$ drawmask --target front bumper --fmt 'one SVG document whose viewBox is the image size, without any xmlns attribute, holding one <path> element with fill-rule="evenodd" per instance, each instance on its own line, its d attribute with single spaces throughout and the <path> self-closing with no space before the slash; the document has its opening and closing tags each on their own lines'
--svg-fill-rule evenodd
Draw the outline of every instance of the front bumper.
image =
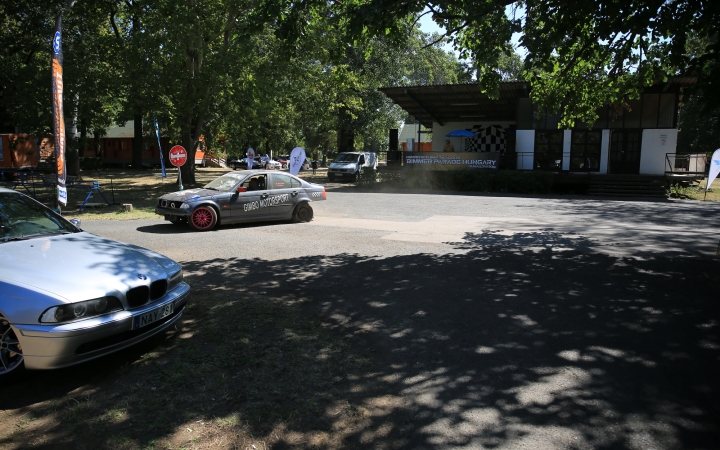
<svg viewBox="0 0 720 450">
<path fill-rule="evenodd" d="M 165 330 L 177 322 L 181 316 L 188 299 L 190 286 L 182 281 L 159 300 L 131 311 L 122 311 L 77 322 L 59 325 L 12 325 L 22 348 L 26 369 L 54 369 L 73 365 L 109 354 L 137 343 Z M 172 314 L 143 328 L 133 329 L 134 318 L 169 304 L 174 302 Z"/>
<path fill-rule="evenodd" d="M 344 172 L 328 171 L 328 177 L 341 178 L 353 178 L 356 176 L 356 172 Z"/>
<path fill-rule="evenodd" d="M 164 216 L 165 220 L 175 220 L 182 217 L 189 217 L 191 209 L 168 208 L 164 208 L 156 205 L 155 213 L 159 215 Z"/>
</svg>

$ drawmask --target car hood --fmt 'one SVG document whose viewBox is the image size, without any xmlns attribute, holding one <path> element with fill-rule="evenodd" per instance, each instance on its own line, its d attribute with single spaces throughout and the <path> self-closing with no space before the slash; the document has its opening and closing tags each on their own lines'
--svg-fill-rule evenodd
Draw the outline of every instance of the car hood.
<svg viewBox="0 0 720 450">
<path fill-rule="evenodd" d="M 153 280 L 164 278 L 180 269 L 179 264 L 164 256 L 146 249 L 82 232 L 4 243 L 0 244 L 0 281 L 38 290 L 50 295 L 62 302 L 82 301 L 107 295 L 122 295 L 131 287 L 148 284 Z"/>
<path fill-rule="evenodd" d="M 205 197 L 209 197 L 215 195 L 221 194 L 221 191 L 199 188 L 197 189 L 193 189 L 175 192 L 166 194 L 160 197 L 161 200 L 174 201 L 178 201 L 183 202 L 187 200 L 194 201 L 200 200 Z"/>
<path fill-rule="evenodd" d="M 358 163 L 348 162 L 350 163 L 342 162 L 332 162 L 334 163 L 330 163 L 329 168 L 339 168 L 337 169 L 346 168 L 355 168 L 357 164 Z"/>
</svg>

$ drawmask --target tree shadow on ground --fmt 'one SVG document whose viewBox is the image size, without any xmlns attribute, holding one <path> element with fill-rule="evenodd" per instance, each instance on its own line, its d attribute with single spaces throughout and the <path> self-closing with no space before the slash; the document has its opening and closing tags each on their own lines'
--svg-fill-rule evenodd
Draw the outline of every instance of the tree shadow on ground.
<svg viewBox="0 0 720 450">
<path fill-rule="evenodd" d="M 457 243 L 466 253 L 447 255 L 420 254 L 380 258 L 343 254 L 272 261 L 219 259 L 184 264 L 195 291 L 184 325 L 175 338 L 64 371 L 38 374 L 0 396 L 4 408 L 64 419 L 45 430 L 38 448 L 78 448 L 82 445 L 140 447 L 167 440 L 175 445 L 221 448 L 261 442 L 270 447 L 367 448 L 565 448 L 580 449 L 713 448 L 719 440 L 720 313 L 716 283 L 720 262 L 700 259 L 620 258 L 585 251 L 593 243 L 543 232 L 509 238 L 486 233 Z M 61 395 L 87 398 L 84 409 L 53 403 Z M 0 445 L 32 441 L 32 437 L 20 430 L 0 439 Z M 88 419 L 117 410 L 121 421 Z"/>
</svg>

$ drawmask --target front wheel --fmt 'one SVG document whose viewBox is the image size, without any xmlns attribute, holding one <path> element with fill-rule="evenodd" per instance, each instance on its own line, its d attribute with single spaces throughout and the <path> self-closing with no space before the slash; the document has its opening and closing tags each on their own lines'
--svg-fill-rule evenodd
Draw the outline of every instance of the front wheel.
<svg viewBox="0 0 720 450">
<path fill-rule="evenodd" d="M 313 210 L 307 202 L 302 203 L 298 204 L 293 213 L 293 222 L 297 223 L 300 222 L 310 222 L 313 218 Z"/>
<path fill-rule="evenodd" d="M 24 370 L 24 359 L 21 346 L 9 322 L 2 316 L 0 316 L 0 381 L 5 382 L 19 377 Z"/>
<path fill-rule="evenodd" d="M 200 206 L 193 211 L 189 221 L 191 226 L 198 231 L 208 231 L 215 227 L 217 223 L 217 215 L 214 209 L 209 206 Z"/>
</svg>

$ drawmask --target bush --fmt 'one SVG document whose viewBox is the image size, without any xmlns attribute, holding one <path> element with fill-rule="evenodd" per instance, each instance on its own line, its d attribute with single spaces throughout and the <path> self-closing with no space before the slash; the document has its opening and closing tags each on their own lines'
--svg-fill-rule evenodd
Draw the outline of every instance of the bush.
<svg viewBox="0 0 720 450">
<path fill-rule="evenodd" d="M 378 172 L 376 169 L 367 167 L 369 168 L 364 168 L 362 172 L 358 176 L 355 183 L 359 186 L 369 186 L 377 182 L 379 178 L 378 176 Z"/>
<path fill-rule="evenodd" d="M 81 170 L 95 170 L 101 167 L 102 161 L 100 157 L 80 157 L 79 162 Z"/>
</svg>

